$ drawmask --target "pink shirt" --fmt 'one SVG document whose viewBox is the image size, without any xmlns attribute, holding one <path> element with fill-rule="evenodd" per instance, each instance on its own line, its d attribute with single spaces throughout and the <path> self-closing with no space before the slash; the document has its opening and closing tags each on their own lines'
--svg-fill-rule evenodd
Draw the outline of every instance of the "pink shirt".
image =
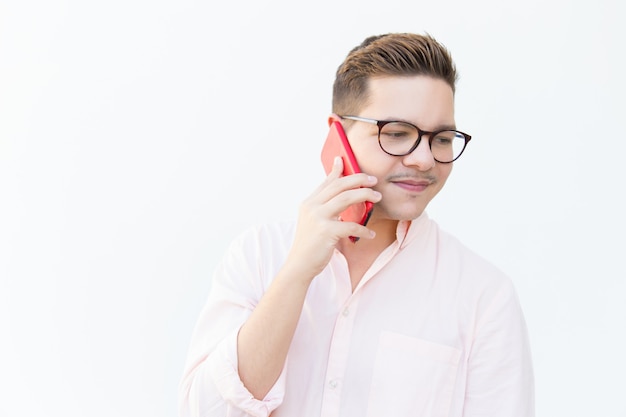
<svg viewBox="0 0 626 417">
<path fill-rule="evenodd" d="M 532 363 L 524 317 L 512 281 L 499 270 L 469 250 L 424 214 L 415 221 L 399 223 L 396 241 L 381 254 L 352 293 L 346 259 L 337 250 L 326 269 L 311 283 L 283 373 L 263 401 L 252 398 L 238 377 L 236 347 L 237 332 L 257 304 L 284 261 L 292 241 L 295 224 L 267 225 L 247 232 L 234 242 L 214 275 L 210 296 L 195 328 L 180 389 L 180 416 L 192 416 L 355 417 L 410 416 L 453 417 L 534 417 L 534 388 Z"/>
</svg>

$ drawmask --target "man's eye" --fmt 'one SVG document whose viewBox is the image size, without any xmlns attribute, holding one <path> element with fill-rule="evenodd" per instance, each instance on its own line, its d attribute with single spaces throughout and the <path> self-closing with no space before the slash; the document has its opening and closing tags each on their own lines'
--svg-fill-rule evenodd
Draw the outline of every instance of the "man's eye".
<svg viewBox="0 0 626 417">
<path fill-rule="evenodd" d="M 393 123 L 386 124 L 381 131 L 381 135 L 387 139 L 396 141 L 403 140 L 412 140 L 417 138 L 417 131 L 411 126 L 403 123 L 397 122 L 391 122 Z"/>
<path fill-rule="evenodd" d="M 433 145 L 444 146 L 448 146 L 452 144 L 456 135 L 455 132 L 443 132 L 439 133 L 434 137 L 432 141 Z"/>
<path fill-rule="evenodd" d="M 404 139 L 410 137 L 408 132 L 404 131 L 386 131 L 381 134 L 391 139 Z"/>
</svg>

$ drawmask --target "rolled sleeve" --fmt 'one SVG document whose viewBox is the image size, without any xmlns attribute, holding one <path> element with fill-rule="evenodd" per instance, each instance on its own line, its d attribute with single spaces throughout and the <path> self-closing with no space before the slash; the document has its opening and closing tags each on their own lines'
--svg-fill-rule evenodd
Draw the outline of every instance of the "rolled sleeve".
<svg viewBox="0 0 626 417">
<path fill-rule="evenodd" d="M 192 380 L 189 386 L 187 398 L 182 399 L 181 406 L 181 416 L 198 417 L 215 417 L 219 416 L 240 417 L 266 417 L 281 404 L 284 397 L 285 387 L 285 373 L 284 369 L 279 378 L 263 400 L 258 400 L 248 391 L 239 377 L 237 365 L 237 332 L 233 332 L 217 346 L 215 350 L 201 363 L 195 369 Z"/>
<path fill-rule="evenodd" d="M 285 390 L 285 365 L 279 378 L 263 400 L 256 399 L 246 388 L 238 374 L 237 341 L 238 332 L 258 303 L 269 280 L 274 277 L 261 268 L 260 245 L 252 230 L 235 239 L 214 273 L 211 291 L 194 329 L 182 379 L 179 388 L 179 417 L 220 417 L 269 416 L 283 401 Z"/>
<path fill-rule="evenodd" d="M 243 412 L 242 416 L 266 417 L 281 404 L 285 393 L 284 369 L 279 378 L 263 400 L 258 400 L 248 391 L 239 377 L 236 352 L 237 331 L 220 344 L 214 354 L 209 358 L 208 363 L 209 373 L 212 380 L 224 400 L 230 405 Z"/>
</svg>

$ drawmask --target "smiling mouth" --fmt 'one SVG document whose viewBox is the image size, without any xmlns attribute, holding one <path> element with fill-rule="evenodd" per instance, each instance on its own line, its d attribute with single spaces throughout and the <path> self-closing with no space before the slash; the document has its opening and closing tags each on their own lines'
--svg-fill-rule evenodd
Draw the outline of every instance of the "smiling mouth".
<svg viewBox="0 0 626 417">
<path fill-rule="evenodd" d="M 434 179 L 424 180 L 402 179 L 398 179 L 390 181 L 395 185 L 401 188 L 406 191 L 419 193 L 424 191 L 427 187 L 434 183 Z"/>
</svg>

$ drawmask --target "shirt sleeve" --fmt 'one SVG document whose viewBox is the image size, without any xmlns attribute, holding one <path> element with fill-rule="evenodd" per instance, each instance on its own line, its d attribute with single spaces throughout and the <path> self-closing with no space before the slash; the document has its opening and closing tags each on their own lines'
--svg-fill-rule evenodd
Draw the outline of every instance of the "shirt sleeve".
<svg viewBox="0 0 626 417">
<path fill-rule="evenodd" d="M 247 234 L 239 238 L 233 243 L 214 274 L 209 298 L 202 311 L 194 329 L 182 378 L 179 387 L 179 417 L 244 417 L 248 416 L 266 417 L 283 402 L 285 387 L 285 368 L 275 384 L 263 400 L 256 399 L 245 387 L 238 374 L 237 345 L 237 337 L 239 329 L 251 314 L 262 294 L 264 286 L 260 268 L 256 263 L 259 247 Z"/>
<path fill-rule="evenodd" d="M 467 381 L 463 417 L 533 417 L 535 412 L 533 367 L 527 329 L 519 301 L 512 282 L 507 281 L 507 285 L 495 292 L 495 295 L 477 324 L 469 359 Z"/>
</svg>

